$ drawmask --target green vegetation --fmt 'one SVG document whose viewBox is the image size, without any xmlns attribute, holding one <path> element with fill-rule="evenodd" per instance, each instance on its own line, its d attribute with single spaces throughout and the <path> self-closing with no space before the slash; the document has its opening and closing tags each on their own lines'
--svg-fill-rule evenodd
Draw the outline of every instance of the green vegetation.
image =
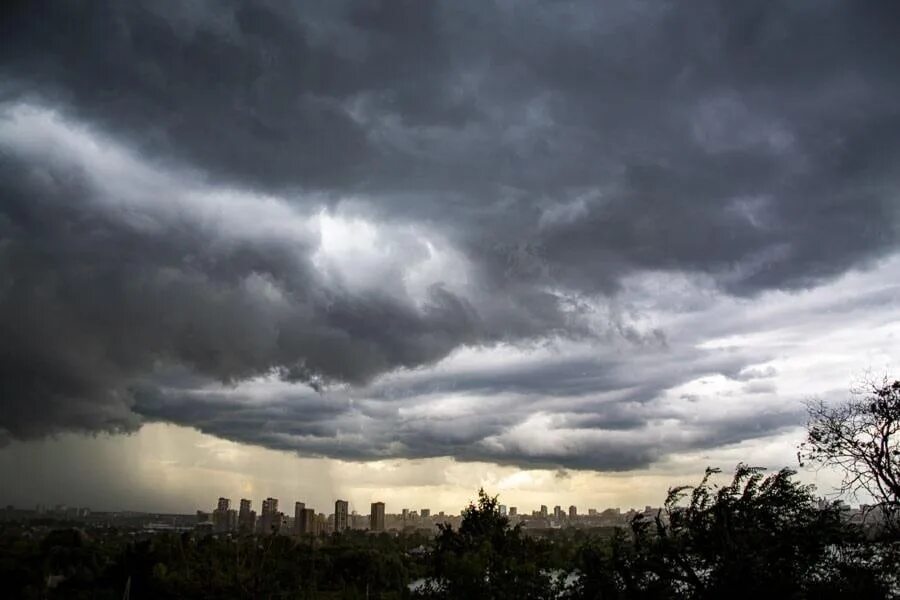
<svg viewBox="0 0 900 600">
<path fill-rule="evenodd" d="M 783 470 L 765 477 L 759 469 L 739 465 L 730 484 L 717 488 L 710 484 L 711 469 L 698 486 L 674 488 L 653 524 L 639 517 L 632 522 L 629 533 L 622 532 L 607 546 L 585 545 L 581 551 L 579 588 L 572 596 L 578 598 L 687 598 L 691 599 L 734 598 L 888 598 L 893 575 L 890 546 L 883 541 L 865 540 L 859 527 L 846 524 L 836 503 L 819 508 L 810 488 L 792 480 L 793 471 Z"/>
<path fill-rule="evenodd" d="M 406 552 L 407 547 L 429 542 L 424 536 L 396 537 L 349 532 L 343 535 L 321 538 L 294 539 L 283 536 L 248 536 L 236 538 L 187 534 L 159 534 L 140 540 L 119 532 L 111 531 L 93 536 L 74 529 L 53 531 L 40 540 L 30 537 L 22 527 L 7 527 L 0 538 L 0 577 L 4 591 L 16 598 L 120 598 L 130 578 L 130 598 L 365 598 L 367 590 L 370 598 L 407 598 L 407 583 L 413 578 L 426 575 L 427 571 Z M 52 574 L 66 577 L 53 590 L 45 591 L 47 580 Z"/>
<path fill-rule="evenodd" d="M 480 489 L 477 504 L 470 504 L 463 512 L 463 520 L 458 532 L 443 526 L 435 541 L 433 557 L 434 574 L 431 585 L 421 592 L 423 596 L 439 598 L 546 598 L 552 586 L 549 569 L 559 565 L 551 564 L 550 542 L 524 537 L 520 527 L 510 527 L 508 519 L 500 514 L 496 497 L 490 497 Z"/>
</svg>

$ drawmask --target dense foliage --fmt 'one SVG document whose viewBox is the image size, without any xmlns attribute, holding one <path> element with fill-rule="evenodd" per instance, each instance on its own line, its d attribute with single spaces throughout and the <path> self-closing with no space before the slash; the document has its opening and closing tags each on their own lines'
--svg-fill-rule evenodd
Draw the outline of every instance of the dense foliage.
<svg viewBox="0 0 900 600">
<path fill-rule="evenodd" d="M 3 591 L 16 598 L 121 598 L 127 585 L 132 600 L 144 598 L 361 598 L 407 598 L 407 582 L 425 572 L 406 551 L 408 546 L 428 542 L 426 537 L 413 535 L 400 538 L 351 532 L 334 537 L 295 539 L 284 536 L 248 536 L 236 538 L 185 534 L 159 534 L 136 541 L 132 535 L 109 532 L 95 539 L 76 529 L 54 531 L 37 542 L 18 528 L 8 526 L 0 540 L 0 579 Z M 66 577 L 54 590 L 45 590 L 48 577 L 53 575 Z"/>
<path fill-rule="evenodd" d="M 524 536 L 519 526 L 510 527 L 508 519 L 500 514 L 497 499 L 480 490 L 477 504 L 470 504 L 463 512 L 463 521 L 458 531 L 443 525 L 435 541 L 434 558 L 434 577 L 421 594 L 439 598 L 462 598 L 531 599 L 546 598 L 553 585 L 548 567 L 551 555 L 549 542 Z"/>
<path fill-rule="evenodd" d="M 582 579 L 575 595 L 582 598 L 776 598 L 887 597 L 892 570 L 886 557 L 877 552 L 884 545 L 863 539 L 861 529 L 845 524 L 838 505 L 817 506 L 809 488 L 794 481 L 788 469 L 764 477 L 760 469 L 739 465 L 730 483 L 716 489 L 709 481 L 715 470 L 709 470 L 698 486 L 671 489 L 665 505 L 652 523 L 640 517 L 633 521 L 629 535 L 621 533 L 607 549 L 586 545 L 581 552 Z"/>
</svg>

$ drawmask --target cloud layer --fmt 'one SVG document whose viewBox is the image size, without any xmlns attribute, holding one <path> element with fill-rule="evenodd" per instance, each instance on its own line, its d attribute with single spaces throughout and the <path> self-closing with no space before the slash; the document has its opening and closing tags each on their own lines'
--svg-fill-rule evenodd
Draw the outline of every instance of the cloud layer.
<svg viewBox="0 0 900 600">
<path fill-rule="evenodd" d="M 774 366 L 822 351 L 795 337 L 834 331 L 869 331 L 897 320 L 898 178 L 900 127 L 897 19 L 886 6 L 811 2 L 745 7 L 722 3 L 457 2 L 445 4 L 411 2 L 330 2 L 314 8 L 275 2 L 188 3 L 124 2 L 21 4 L 1 26 L 0 111 L 0 437 L 33 438 L 65 431 L 132 431 L 148 419 L 178 423 L 226 438 L 309 454 L 356 459 L 451 456 L 463 459 L 609 469 L 639 468 L 677 452 L 711 448 L 781 431 L 802 419 L 795 405 L 778 400 L 783 372 Z"/>
</svg>

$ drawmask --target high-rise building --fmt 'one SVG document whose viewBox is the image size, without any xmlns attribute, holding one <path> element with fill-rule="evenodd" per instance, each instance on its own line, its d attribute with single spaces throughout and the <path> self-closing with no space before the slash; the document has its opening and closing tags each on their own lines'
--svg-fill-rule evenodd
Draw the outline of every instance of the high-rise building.
<svg viewBox="0 0 900 600">
<path fill-rule="evenodd" d="M 498 508 L 499 510 L 499 514 L 502 516 L 507 516 L 507 507 L 508 506 L 500 504 Z"/>
<path fill-rule="evenodd" d="M 238 529 L 243 533 L 251 533 L 255 531 L 256 523 L 256 512 L 251 510 L 251 500 L 247 499 L 241 499 L 240 504 L 240 509 L 238 515 Z"/>
<path fill-rule="evenodd" d="M 334 517 L 334 532 L 342 532 L 348 529 L 348 523 L 349 505 L 348 501 L 342 500 L 338 500 L 335 502 Z"/>
<path fill-rule="evenodd" d="M 420 512 L 421 518 L 424 519 L 430 518 L 431 513 L 429 508 L 422 508 Z"/>
<path fill-rule="evenodd" d="M 219 497 L 217 504 L 217 508 L 213 511 L 212 515 L 213 531 L 220 533 L 230 531 L 234 528 L 234 512 L 230 508 L 230 498 Z"/>
<path fill-rule="evenodd" d="M 385 530 L 385 504 L 382 502 L 376 502 L 371 504 L 370 513 L 370 524 L 369 529 L 374 532 L 381 532 Z"/>
<path fill-rule="evenodd" d="M 549 517 L 548 516 L 548 507 L 545 505 L 541 505 L 540 508 L 540 517 L 545 518 Z"/>
<path fill-rule="evenodd" d="M 265 534 L 278 533 L 281 527 L 282 521 L 282 516 L 278 509 L 278 499 L 269 497 L 263 501 L 262 508 L 262 513 L 260 517 L 260 533 Z"/>
<path fill-rule="evenodd" d="M 301 512 L 299 523 L 299 527 L 295 524 L 297 532 L 302 535 L 313 535 L 317 533 L 315 509 L 305 508 Z"/>
<path fill-rule="evenodd" d="M 558 505 L 554 507 L 554 518 L 559 519 L 563 518 L 563 513 L 562 508 Z"/>
<path fill-rule="evenodd" d="M 597 511 L 595 508 L 592 508 L 588 509 L 588 515 L 591 516 L 595 516 L 597 515 Z"/>
<path fill-rule="evenodd" d="M 509 509 L 508 513 L 510 517 L 518 516 L 517 515 L 517 507 L 513 506 L 512 505 Z"/>
<path fill-rule="evenodd" d="M 408 508 L 403 508 L 401 513 L 402 519 L 405 523 L 409 518 L 409 512 L 410 512 Z"/>
<path fill-rule="evenodd" d="M 270 514 L 278 513 L 278 499 L 269 497 L 263 501 L 262 506 L 262 515 Z"/>
<path fill-rule="evenodd" d="M 569 519 L 572 520 L 576 520 L 577 518 L 577 510 L 576 506 L 572 505 L 569 508 Z"/>
<path fill-rule="evenodd" d="M 301 527 L 303 512 L 305 509 L 305 502 L 295 502 L 294 518 L 293 527 L 293 531 L 295 534 L 299 534 L 303 533 Z"/>
</svg>

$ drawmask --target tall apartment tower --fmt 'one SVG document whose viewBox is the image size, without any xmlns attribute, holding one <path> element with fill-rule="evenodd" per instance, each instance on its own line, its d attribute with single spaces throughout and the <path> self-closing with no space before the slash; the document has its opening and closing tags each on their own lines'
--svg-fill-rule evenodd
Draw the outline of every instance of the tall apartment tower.
<svg viewBox="0 0 900 600">
<path fill-rule="evenodd" d="M 511 517 L 517 516 L 517 507 L 513 506 L 511 506 L 508 511 L 508 515 Z"/>
<path fill-rule="evenodd" d="M 278 499 L 270 498 L 264 500 L 262 506 L 262 512 L 260 520 L 260 528 L 262 534 L 267 534 L 276 533 L 280 530 L 281 524 L 282 516 L 278 511 Z"/>
<path fill-rule="evenodd" d="M 238 515 L 238 529 L 243 533 L 251 533 L 255 531 L 256 523 L 256 512 L 251 510 L 251 500 L 247 499 L 240 499 L 240 509 Z"/>
<path fill-rule="evenodd" d="M 301 529 L 303 514 L 304 509 L 305 511 L 305 502 L 295 502 L 294 518 L 293 527 L 293 532 L 296 534 L 301 534 L 305 532 Z"/>
<path fill-rule="evenodd" d="M 220 533 L 230 531 L 233 527 L 232 518 L 233 520 L 233 511 L 230 510 L 230 499 L 222 497 L 219 497 L 217 504 L 217 508 L 212 512 L 213 526 L 214 531 Z"/>
<path fill-rule="evenodd" d="M 315 510 L 310 508 L 304 508 L 302 511 L 300 521 L 300 526 L 298 533 L 302 535 L 313 535 L 317 533 L 317 522 Z"/>
<path fill-rule="evenodd" d="M 571 504 L 568 511 L 570 520 L 576 520 L 577 516 L 577 510 L 576 506 L 572 505 Z"/>
<path fill-rule="evenodd" d="M 349 504 L 348 501 L 342 500 L 338 500 L 335 502 L 334 517 L 334 532 L 344 532 L 348 527 Z"/>
<path fill-rule="evenodd" d="M 269 497 L 263 501 L 262 506 L 262 513 L 263 515 L 276 513 L 278 510 L 278 499 L 273 498 Z"/>
<path fill-rule="evenodd" d="M 370 530 L 376 532 L 383 532 L 385 529 L 385 504 L 382 502 L 376 502 L 371 504 L 370 513 Z"/>
<path fill-rule="evenodd" d="M 540 510 L 540 516 L 543 518 L 547 518 L 548 514 L 548 507 L 545 505 L 541 505 Z"/>
<path fill-rule="evenodd" d="M 500 516 L 507 516 L 507 506 L 502 504 L 498 506 Z"/>
<path fill-rule="evenodd" d="M 420 515 L 422 519 L 426 519 L 430 518 L 431 514 L 431 512 L 429 508 L 422 508 L 420 512 Z"/>
</svg>

